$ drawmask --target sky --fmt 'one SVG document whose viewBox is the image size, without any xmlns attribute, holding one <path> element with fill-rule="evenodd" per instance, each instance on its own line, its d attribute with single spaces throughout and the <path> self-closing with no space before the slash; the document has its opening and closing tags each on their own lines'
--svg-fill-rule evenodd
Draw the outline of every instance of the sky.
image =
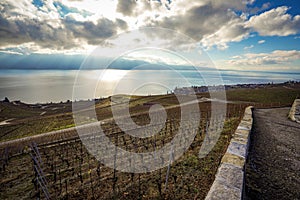
<svg viewBox="0 0 300 200">
<path fill-rule="evenodd" d="M 9 0 L 0 0 L 0 69 L 24 68 L 37 69 L 74 69 L 78 68 L 86 56 L 91 54 L 97 48 L 107 49 L 112 48 L 119 49 L 137 47 L 133 43 L 139 43 L 141 38 L 131 38 L 129 43 L 126 38 L 121 41 L 118 36 L 130 32 L 135 32 L 137 36 L 142 32 L 137 30 L 152 27 L 155 31 L 144 33 L 143 38 L 147 37 L 144 44 L 155 41 L 161 41 L 156 43 L 155 48 L 169 49 L 186 56 L 181 49 L 185 44 L 196 46 L 206 53 L 218 69 L 242 70 L 253 71 L 259 70 L 268 71 L 277 71 L 300 72 L 300 5 L 299 0 L 275 0 L 271 1 L 257 0 L 124 0 L 22 0 L 15 1 Z M 162 55 L 155 55 L 156 50 L 139 53 L 127 53 L 124 59 L 131 63 L 135 59 L 150 62 Z M 104 54 L 98 55 L 104 60 L 108 57 L 118 56 L 119 50 L 112 54 L 100 51 Z M 169 62 L 175 60 L 170 57 L 164 61 Z M 195 63 L 201 65 L 200 61 L 195 58 Z M 172 30 L 176 34 L 173 34 L 168 30 Z M 176 35 L 181 35 L 179 39 Z"/>
</svg>

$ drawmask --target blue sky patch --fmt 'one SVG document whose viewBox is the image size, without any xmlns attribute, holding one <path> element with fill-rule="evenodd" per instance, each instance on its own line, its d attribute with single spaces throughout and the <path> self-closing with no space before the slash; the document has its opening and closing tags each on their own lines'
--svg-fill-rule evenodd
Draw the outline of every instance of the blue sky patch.
<svg viewBox="0 0 300 200">
<path fill-rule="evenodd" d="M 44 4 L 42 0 L 33 0 L 32 4 L 38 8 L 43 7 Z"/>
</svg>

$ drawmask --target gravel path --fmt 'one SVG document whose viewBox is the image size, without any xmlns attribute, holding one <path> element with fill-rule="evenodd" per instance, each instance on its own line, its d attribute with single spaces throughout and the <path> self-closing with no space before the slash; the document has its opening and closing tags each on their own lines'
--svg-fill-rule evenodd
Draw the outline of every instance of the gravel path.
<svg viewBox="0 0 300 200">
<path fill-rule="evenodd" d="M 274 109 L 255 109 L 253 113 L 254 119 L 253 129 L 251 135 L 251 144 L 246 165 L 246 184 L 245 188 L 246 194 L 245 193 L 246 199 L 300 199 L 300 124 L 290 121 L 287 117 L 290 108 L 278 108 Z"/>
</svg>

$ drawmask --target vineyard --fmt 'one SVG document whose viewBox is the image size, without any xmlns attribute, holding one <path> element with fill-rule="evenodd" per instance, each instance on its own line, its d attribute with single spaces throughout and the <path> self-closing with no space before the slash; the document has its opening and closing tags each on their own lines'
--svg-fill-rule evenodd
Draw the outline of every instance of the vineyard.
<svg viewBox="0 0 300 200">
<path fill-rule="evenodd" d="M 201 120 L 194 141 L 190 147 L 182 157 L 164 168 L 156 171 L 144 173 L 130 173 L 122 172 L 106 167 L 99 161 L 89 153 L 79 138 L 67 131 L 65 137 L 47 139 L 54 142 L 37 141 L 26 146 L 21 144 L 17 147 L 5 148 L 2 152 L 2 157 L 3 163 L 1 169 L 1 192 L 2 198 L 24 198 L 29 199 L 33 198 L 54 199 L 72 199 L 76 198 L 85 199 L 157 199 L 204 198 L 213 180 L 216 169 L 230 139 L 231 134 L 235 129 L 246 105 L 229 104 L 224 129 L 215 148 L 203 159 L 198 159 L 198 153 L 206 133 L 209 128 L 210 110 L 210 103 L 200 103 L 201 108 Z M 128 151 L 139 152 L 153 151 L 159 149 L 171 140 L 177 132 L 179 127 L 180 111 L 177 107 L 168 110 L 168 119 L 163 129 L 152 137 L 142 139 L 138 139 L 122 132 L 113 121 L 103 124 L 102 128 L 114 144 Z M 133 119 L 136 123 L 143 124 L 147 124 L 149 120 L 149 115 L 143 114 Z M 186 122 L 184 126 L 188 129 L 190 122 Z"/>
<path fill-rule="evenodd" d="M 184 122 L 180 122 L 180 108 L 175 106 L 166 109 L 167 119 L 165 124 L 156 124 L 164 127 L 150 137 L 142 138 L 133 137 L 123 132 L 113 119 L 104 121 L 106 123 L 99 124 L 110 141 L 118 147 L 130 152 L 143 153 L 157 151 L 174 138 L 180 129 L 184 130 L 185 138 L 179 142 L 185 143 L 190 134 L 195 136 L 192 143 L 182 156 L 176 160 L 172 160 L 172 156 L 180 149 L 175 149 L 170 154 L 169 164 L 163 168 L 147 173 L 148 166 L 143 163 L 137 163 L 133 160 L 123 164 L 126 165 L 137 165 L 145 167 L 145 172 L 137 173 L 123 172 L 104 166 L 101 161 L 105 159 L 120 165 L 123 163 L 116 163 L 113 155 L 100 155 L 96 158 L 90 153 L 82 142 L 84 138 L 79 138 L 74 128 L 66 131 L 60 131 L 30 140 L 24 140 L 8 145 L 0 146 L 0 199 L 134 199 L 204 199 L 214 179 L 216 171 L 229 143 L 232 134 L 237 127 L 245 109 L 249 104 L 258 107 L 273 107 L 289 105 L 288 101 L 282 102 L 278 101 L 272 102 L 226 102 L 226 112 L 211 118 L 211 102 L 199 102 L 201 119 L 195 122 L 192 117 Z M 149 105 L 136 101 L 136 105 L 131 108 L 132 119 L 136 124 L 143 125 L 149 124 Z M 209 133 L 217 130 L 221 132 L 216 144 L 210 152 L 202 158 L 198 157 L 200 149 Z M 102 120 L 103 116 L 112 116 L 108 108 L 99 106 L 102 110 L 97 113 L 98 119 Z M 95 134 L 90 135 L 88 130 L 85 138 L 94 144 L 96 150 L 97 144 Z M 161 98 L 158 102 L 163 105 L 170 104 L 170 99 Z M 196 123 L 198 128 L 194 130 L 189 129 Z M 221 108 L 224 103 L 220 102 L 215 104 Z M 224 126 L 219 126 L 224 119 Z M 98 115 L 101 111 L 103 115 Z"/>
</svg>

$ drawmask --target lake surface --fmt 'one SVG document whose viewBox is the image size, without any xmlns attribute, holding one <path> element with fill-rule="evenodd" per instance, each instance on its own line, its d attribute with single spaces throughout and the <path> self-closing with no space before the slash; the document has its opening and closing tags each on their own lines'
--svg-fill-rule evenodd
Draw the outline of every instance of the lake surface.
<svg viewBox="0 0 300 200">
<path fill-rule="evenodd" d="M 175 87 L 209 85 L 217 85 L 224 84 L 228 85 L 246 83 L 267 83 L 271 82 L 278 83 L 290 80 L 300 81 L 300 72 L 294 72 L 290 73 L 284 72 L 256 72 L 223 70 L 219 73 L 209 70 L 196 71 L 188 70 L 181 70 L 177 71 L 167 70 L 115 70 L 111 69 L 106 71 L 102 70 L 10 70 L 0 70 L 0 99 L 7 97 L 11 100 L 20 100 L 27 103 L 34 103 L 57 102 L 75 99 L 89 99 L 103 97 L 118 93 L 142 95 L 165 94 L 169 91 L 174 90 Z M 75 92 L 76 96 L 73 95 Z M 78 73 L 78 78 L 76 79 Z"/>
</svg>

